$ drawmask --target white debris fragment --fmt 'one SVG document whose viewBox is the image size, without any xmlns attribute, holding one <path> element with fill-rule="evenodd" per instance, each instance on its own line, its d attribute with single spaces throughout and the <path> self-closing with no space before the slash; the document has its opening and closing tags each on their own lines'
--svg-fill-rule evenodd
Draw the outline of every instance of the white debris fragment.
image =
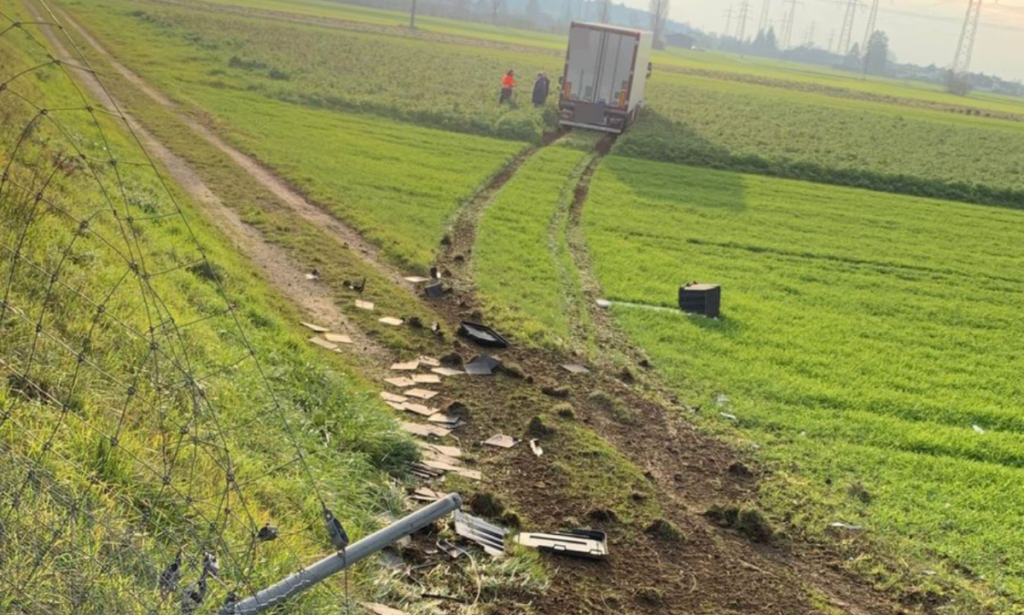
<svg viewBox="0 0 1024 615">
<path fill-rule="evenodd" d="M 979 434 L 985 434 L 986 430 L 980 426 L 974 423 L 973 427 L 974 431 Z"/>
</svg>

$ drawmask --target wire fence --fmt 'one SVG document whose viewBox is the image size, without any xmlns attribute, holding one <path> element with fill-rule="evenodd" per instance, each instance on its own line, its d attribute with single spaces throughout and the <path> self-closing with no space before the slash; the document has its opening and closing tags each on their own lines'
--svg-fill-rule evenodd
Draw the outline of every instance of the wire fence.
<svg viewBox="0 0 1024 615">
<path fill-rule="evenodd" d="M 194 228 L 132 127 L 88 61 L 41 2 L 32 14 L 18 7 L 0 10 L 0 369 L 0 613 L 210 613 L 299 568 L 311 554 L 332 548 L 322 518 L 335 494 L 326 494 L 307 452 L 308 430 L 293 405 L 277 396 L 274 369 L 264 365 L 252 333 L 261 321 L 233 303 L 207 237 Z M 340 612 L 348 603 L 346 589 L 328 582 L 301 603 L 301 612 Z"/>
</svg>

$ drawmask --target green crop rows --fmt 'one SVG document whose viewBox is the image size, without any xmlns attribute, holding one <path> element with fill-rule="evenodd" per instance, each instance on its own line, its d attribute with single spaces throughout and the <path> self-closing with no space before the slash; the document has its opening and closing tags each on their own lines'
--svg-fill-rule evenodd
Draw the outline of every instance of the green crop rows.
<svg viewBox="0 0 1024 615">
<path fill-rule="evenodd" d="M 644 120 L 618 144 L 618 153 L 638 157 L 941 198 L 1001 205 L 1024 206 L 1024 122 L 963 115 L 912 106 L 878 103 L 811 92 L 730 81 L 687 75 L 661 74 L 651 89 L 650 104 Z"/>
<path fill-rule="evenodd" d="M 1024 597 L 1024 566 L 1017 554 L 1024 552 L 1022 469 L 1024 465 L 1024 381 L 1017 376 L 1024 367 L 1019 348 L 1024 336 L 1024 317 L 1019 309 L 1024 272 L 1018 267 L 1024 215 L 1015 211 L 872 193 L 613 157 L 596 174 L 584 220 L 587 239 L 600 280 L 610 300 L 673 307 L 679 284 L 698 279 L 723 284 L 724 319 L 713 321 L 639 307 L 616 306 L 615 319 L 650 356 L 668 378 L 712 422 L 731 423 L 723 414 L 736 416 L 740 427 L 781 470 L 793 462 L 813 480 L 816 489 L 835 497 L 836 515 L 889 536 L 910 537 L 983 577 L 1009 596 Z M 843 494 L 860 480 L 872 497 L 870 505 Z"/>
<path fill-rule="evenodd" d="M 474 259 L 474 275 L 489 311 L 506 330 L 514 331 L 517 337 L 534 342 L 559 345 L 571 339 L 574 315 L 566 307 L 573 302 L 567 297 L 578 285 L 573 278 L 573 267 L 566 243 L 565 226 L 574 188 L 590 156 L 581 146 L 592 145 L 593 139 L 575 137 L 572 143 L 560 143 L 541 150 L 521 168 L 487 209 L 480 223 Z"/>
</svg>

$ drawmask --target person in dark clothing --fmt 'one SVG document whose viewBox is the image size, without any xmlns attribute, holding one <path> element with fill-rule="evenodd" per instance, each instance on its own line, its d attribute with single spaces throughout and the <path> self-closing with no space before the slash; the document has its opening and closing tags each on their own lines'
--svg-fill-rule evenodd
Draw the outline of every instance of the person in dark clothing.
<svg viewBox="0 0 1024 615">
<path fill-rule="evenodd" d="M 545 73 L 542 72 L 538 74 L 534 87 L 533 94 L 533 104 L 538 107 L 545 105 L 550 91 L 550 82 Z"/>
<path fill-rule="evenodd" d="M 506 74 L 502 81 L 502 86 L 499 104 L 503 104 L 507 103 L 511 105 L 514 88 L 516 87 L 514 70 L 509 70 Z"/>
</svg>

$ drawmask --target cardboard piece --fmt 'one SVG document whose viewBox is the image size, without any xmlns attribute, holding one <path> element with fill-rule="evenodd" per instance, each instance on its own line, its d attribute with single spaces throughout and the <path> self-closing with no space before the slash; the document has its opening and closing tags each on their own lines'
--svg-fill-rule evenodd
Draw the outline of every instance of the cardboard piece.
<svg viewBox="0 0 1024 615">
<path fill-rule="evenodd" d="M 377 603 L 364 603 L 363 605 L 368 611 L 374 615 L 409 615 L 405 612 Z"/>
<path fill-rule="evenodd" d="M 414 381 L 419 384 L 440 384 L 441 380 L 439 376 L 434 374 L 418 374 L 412 377 Z"/>
<path fill-rule="evenodd" d="M 324 336 L 329 342 L 340 344 L 353 344 L 353 341 L 349 335 L 340 334 L 334 333 L 325 333 Z"/>
<path fill-rule="evenodd" d="M 361 300 L 356 300 L 355 305 L 357 308 L 369 311 L 372 311 L 376 308 L 374 303 Z"/>
<path fill-rule="evenodd" d="M 416 371 L 419 367 L 420 364 L 419 361 L 410 361 L 412 362 L 399 363 L 395 363 L 391 365 L 390 369 L 393 371 Z"/>
<path fill-rule="evenodd" d="M 435 436 L 440 438 L 450 435 L 451 430 L 437 426 L 414 423 L 404 423 L 400 423 L 400 428 L 404 431 L 411 434 L 423 437 Z"/>
<path fill-rule="evenodd" d="M 424 502 L 431 502 L 439 500 L 447 496 L 447 494 L 430 489 L 426 487 L 420 487 L 411 492 L 410 497 L 414 500 Z"/>
<path fill-rule="evenodd" d="M 384 317 L 379 319 L 380 323 L 391 326 L 400 326 L 404 324 L 403 320 L 391 317 Z"/>
<path fill-rule="evenodd" d="M 432 451 L 448 457 L 459 458 L 462 456 L 462 451 L 457 447 L 447 446 L 431 443 L 421 442 L 417 442 L 417 445 L 426 452 L 428 451 Z"/>
<path fill-rule="evenodd" d="M 438 367 L 441 365 L 440 361 L 432 357 L 425 356 L 421 356 L 417 359 L 421 364 L 426 365 L 430 367 Z"/>
<path fill-rule="evenodd" d="M 338 350 L 338 346 L 335 344 L 319 337 L 314 337 L 309 339 L 309 343 L 310 342 L 327 350 L 334 351 Z"/>
<path fill-rule="evenodd" d="M 385 402 L 387 405 L 396 410 L 402 411 L 406 410 L 403 403 L 393 402 L 387 401 L 389 402 Z"/>
<path fill-rule="evenodd" d="M 483 444 L 500 448 L 509 449 L 515 446 L 517 442 L 513 437 L 501 434 L 499 434 L 483 442 Z"/>
<path fill-rule="evenodd" d="M 467 373 L 462 370 L 445 367 L 438 367 L 430 370 L 433 373 L 442 376 L 450 377 L 460 375 L 464 375 Z"/>
<path fill-rule="evenodd" d="M 407 281 L 413 284 L 421 284 L 429 281 L 431 279 L 418 276 L 409 276 L 404 278 Z"/>
<path fill-rule="evenodd" d="M 429 407 L 411 402 L 407 402 L 401 405 L 403 409 L 425 417 L 429 417 L 439 412 L 439 409 Z"/>
<path fill-rule="evenodd" d="M 441 424 L 447 427 L 455 428 L 461 424 L 461 418 L 439 412 L 429 417 L 429 422 Z"/>
<path fill-rule="evenodd" d="M 415 388 L 405 391 L 406 396 L 424 400 L 429 400 L 437 396 L 439 394 L 437 392 L 424 389 Z"/>
<path fill-rule="evenodd" d="M 574 374 L 589 374 L 590 370 L 584 366 L 580 365 L 568 364 L 566 365 L 562 365 L 562 368 L 567 371 Z"/>
<path fill-rule="evenodd" d="M 388 392 L 381 392 L 380 395 L 382 399 L 388 402 L 392 402 L 401 404 L 407 402 L 408 398 L 404 396 L 395 394 Z"/>
<path fill-rule="evenodd" d="M 404 377 L 393 378 L 385 379 L 385 382 L 399 388 L 406 388 L 411 387 L 416 385 L 415 381 Z"/>
<path fill-rule="evenodd" d="M 329 331 L 329 329 L 312 323 L 302 322 L 301 325 L 317 333 L 325 333 Z"/>
</svg>

